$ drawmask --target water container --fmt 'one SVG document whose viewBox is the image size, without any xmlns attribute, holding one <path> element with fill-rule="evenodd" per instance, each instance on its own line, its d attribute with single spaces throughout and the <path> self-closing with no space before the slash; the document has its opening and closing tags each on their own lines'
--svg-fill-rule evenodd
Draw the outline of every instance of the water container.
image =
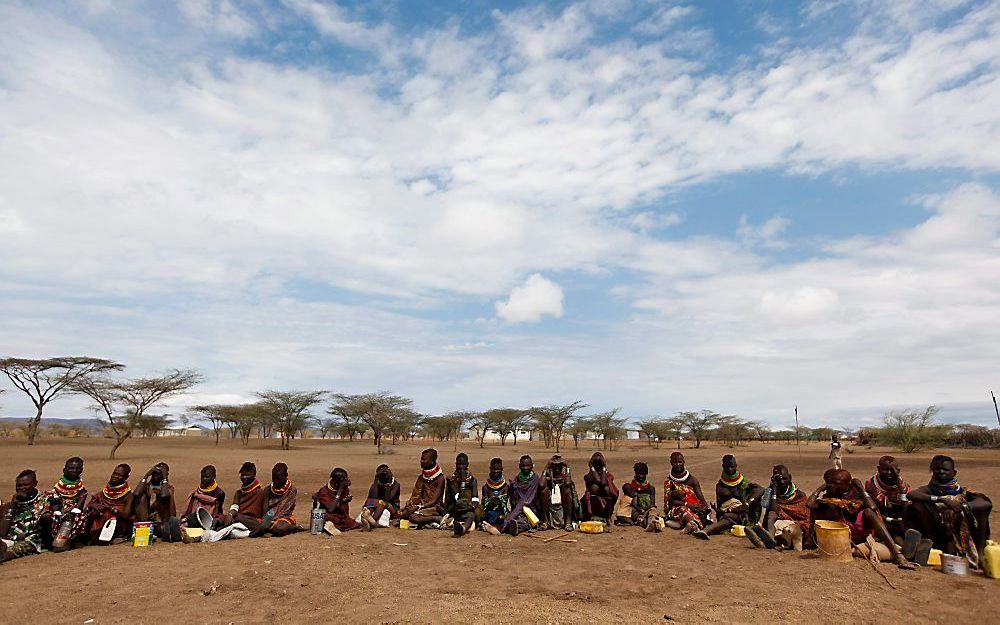
<svg viewBox="0 0 1000 625">
<path fill-rule="evenodd" d="M 310 533 L 314 535 L 318 535 L 322 533 L 325 519 L 325 512 L 321 507 L 320 509 L 318 501 L 311 514 Z"/>
<path fill-rule="evenodd" d="M 984 551 L 982 561 L 984 574 L 993 579 L 1000 579 L 1000 544 L 993 541 L 988 541 Z"/>
<path fill-rule="evenodd" d="M 942 570 L 945 574 L 959 576 L 963 576 L 967 575 L 968 569 L 968 564 L 966 559 L 962 556 L 947 554 L 942 554 L 941 558 L 942 564 Z"/>
<path fill-rule="evenodd" d="M 525 505 L 522 509 L 524 514 L 532 528 L 533 527 L 537 526 L 539 522 L 539 518 L 537 516 L 531 508 Z"/>
<path fill-rule="evenodd" d="M 849 562 L 853 559 L 849 528 L 846 524 L 834 521 L 819 520 L 814 523 L 817 546 L 821 559 L 843 562 Z"/>
</svg>

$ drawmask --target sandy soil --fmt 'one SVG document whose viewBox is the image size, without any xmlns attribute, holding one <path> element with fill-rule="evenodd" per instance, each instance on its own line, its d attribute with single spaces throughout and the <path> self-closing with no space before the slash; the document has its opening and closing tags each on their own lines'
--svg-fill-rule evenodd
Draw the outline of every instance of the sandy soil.
<svg viewBox="0 0 1000 625">
<path fill-rule="evenodd" d="M 723 535 L 705 543 L 671 531 L 651 535 L 634 528 L 619 528 L 607 535 L 574 534 L 575 543 L 547 543 L 528 537 L 492 537 L 480 532 L 457 540 L 444 531 L 383 530 L 371 533 L 352 532 L 334 538 L 297 534 L 290 537 L 189 545 L 159 543 L 147 549 L 118 546 L 36 556 L 0 565 L 0 623 L 145 623 L 166 620 L 187 623 L 287 623 L 310 622 L 436 623 L 451 621 L 476 623 L 575 623 L 596 621 L 638 623 L 777 622 L 990 622 L 1000 611 L 1000 582 L 977 575 L 959 579 L 928 569 L 908 573 L 885 563 L 879 567 L 895 590 L 864 561 L 832 565 L 808 555 L 751 550 L 746 540 Z M 211 462 L 219 467 L 221 484 L 230 494 L 236 486 L 238 465 L 251 458 L 265 475 L 274 462 L 286 461 L 299 491 L 300 522 L 304 524 L 310 496 L 337 464 L 350 470 L 358 509 L 376 464 L 386 460 L 404 484 L 404 498 L 416 475 L 420 444 L 391 446 L 389 454 L 378 458 L 371 444 L 307 440 L 282 453 L 275 442 L 253 441 L 248 449 L 230 440 L 217 447 L 208 439 L 131 440 L 119 453 L 119 460 L 133 465 L 133 482 L 155 461 L 165 460 L 171 465 L 171 479 L 182 493 L 194 488 L 201 465 Z M 21 441 L 0 441 L 0 492 L 9 499 L 17 470 L 34 467 L 46 488 L 57 478 L 64 458 L 78 454 L 86 459 L 85 481 L 93 491 L 103 483 L 115 463 L 106 458 L 110 441 L 96 439 L 44 440 L 30 449 Z M 766 480 L 774 463 L 787 463 L 801 489 L 815 488 L 826 465 L 826 447 L 765 444 L 736 449 L 742 470 L 758 483 Z M 961 482 L 1000 498 L 1000 451 L 949 450 L 956 458 Z M 618 484 L 629 479 L 634 460 L 647 461 L 659 486 L 667 473 L 669 448 L 656 449 L 632 442 L 606 454 Z M 516 446 L 460 447 L 471 456 L 473 472 L 482 479 L 491 456 L 502 456 L 510 473 L 521 453 L 530 453 L 540 465 L 553 451 L 521 442 Z M 707 443 L 701 450 L 685 449 L 689 468 L 707 485 L 715 484 L 724 448 Z M 904 476 L 912 483 L 924 483 L 931 451 L 900 458 Z M 883 449 L 845 454 L 845 467 L 866 479 Z M 593 449 L 591 443 L 563 451 L 574 471 L 580 476 Z M 440 446 L 443 467 L 455 456 L 451 442 Z"/>
</svg>

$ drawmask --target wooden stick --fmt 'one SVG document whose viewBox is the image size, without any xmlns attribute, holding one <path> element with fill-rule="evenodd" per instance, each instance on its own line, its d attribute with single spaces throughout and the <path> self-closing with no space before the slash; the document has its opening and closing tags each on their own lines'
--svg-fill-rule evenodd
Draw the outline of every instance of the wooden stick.
<svg viewBox="0 0 1000 625">
<path fill-rule="evenodd" d="M 543 542 L 546 543 L 551 542 L 558 539 L 563 538 L 570 535 L 572 533 L 570 532 L 565 532 L 563 533 L 558 535 L 554 537 L 544 539 Z"/>
</svg>

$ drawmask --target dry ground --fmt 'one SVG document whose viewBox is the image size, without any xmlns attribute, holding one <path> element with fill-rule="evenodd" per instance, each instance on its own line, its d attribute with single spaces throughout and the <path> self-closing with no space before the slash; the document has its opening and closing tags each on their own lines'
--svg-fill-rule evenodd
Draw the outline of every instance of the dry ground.
<svg viewBox="0 0 1000 625">
<path fill-rule="evenodd" d="M 0 565 L 0 623 L 145 623 L 165 620 L 184 623 L 290 623 L 305 622 L 438 623 L 447 621 L 485 623 L 576 623 L 596 621 L 637 623 L 762 622 L 990 622 L 1000 611 L 1000 583 L 978 575 L 957 579 L 929 569 L 906 573 L 886 564 L 879 568 L 897 588 L 893 589 L 865 563 L 831 564 L 801 554 L 754 551 L 744 540 L 723 535 L 706 543 L 672 532 L 649 534 L 627 527 L 606 535 L 573 535 L 577 543 L 548 543 L 525 537 L 492 537 L 480 532 L 455 540 L 448 532 L 387 530 L 371 533 L 353 532 L 334 538 L 298 534 L 291 537 L 189 545 L 159 543 L 147 549 L 118 546 L 36 556 Z M 222 486 L 231 494 L 238 483 L 237 466 L 252 458 L 265 476 L 274 462 L 286 461 L 299 490 L 300 522 L 305 525 L 310 496 L 336 464 L 349 469 L 355 484 L 355 510 L 360 504 L 375 466 L 383 460 L 391 465 L 407 492 L 417 473 L 418 444 L 391 446 L 389 455 L 377 457 L 371 444 L 308 440 L 283 453 L 274 441 L 254 441 L 248 449 L 230 440 L 216 448 L 209 439 L 130 440 L 119 453 L 119 460 L 132 464 L 134 482 L 154 461 L 167 460 L 179 492 L 193 488 L 202 464 L 217 464 Z M 34 467 L 46 488 L 56 479 L 65 457 L 78 454 L 86 459 L 85 481 L 92 490 L 101 486 L 114 463 L 106 458 L 111 441 L 96 439 L 50 439 L 30 448 L 21 441 L 0 441 L 0 491 L 9 499 L 17 470 Z M 826 465 L 827 447 L 762 444 L 736 450 L 743 472 L 756 481 L 766 481 L 773 463 L 789 464 L 797 484 L 806 491 L 815 488 Z M 1000 451 L 954 450 L 961 481 L 1000 498 Z M 630 443 L 606 454 L 619 483 L 628 480 L 634 460 L 647 460 L 658 486 L 666 476 L 669 449 Z M 552 451 L 522 443 L 514 447 L 461 445 L 471 455 L 473 472 L 482 480 L 490 457 L 501 456 L 511 472 L 520 454 L 529 452 L 541 465 Z M 685 449 L 689 468 L 709 486 L 717 479 L 720 456 L 730 450 L 709 443 L 700 450 Z M 925 482 L 930 451 L 900 458 L 904 474 L 912 484 Z M 845 454 L 845 466 L 863 478 L 869 476 L 881 449 Z M 590 443 L 563 453 L 580 476 L 592 450 Z M 441 463 L 447 468 L 454 454 L 451 442 L 442 446 Z"/>
</svg>

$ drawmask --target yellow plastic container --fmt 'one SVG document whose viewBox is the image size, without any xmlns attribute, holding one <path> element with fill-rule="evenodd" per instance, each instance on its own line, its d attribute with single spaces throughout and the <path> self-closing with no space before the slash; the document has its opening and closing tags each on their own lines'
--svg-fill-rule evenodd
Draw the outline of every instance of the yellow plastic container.
<svg viewBox="0 0 1000 625">
<path fill-rule="evenodd" d="M 745 526 L 741 525 L 733 525 L 731 529 L 731 535 L 738 537 L 746 537 L 746 531 Z"/>
<path fill-rule="evenodd" d="M 987 541 L 982 560 L 984 573 L 989 577 L 993 579 L 1000 579 L 1000 544 L 993 541 Z"/>
<path fill-rule="evenodd" d="M 408 530 L 413 529 L 413 524 L 409 521 L 405 519 L 401 519 L 399 524 L 399 528 L 401 529 Z"/>
<path fill-rule="evenodd" d="M 524 506 L 522 510 L 530 525 L 533 527 L 537 526 L 539 522 L 539 519 L 536 514 L 532 511 L 530 507 Z"/>
<path fill-rule="evenodd" d="M 931 549 L 928 559 L 927 564 L 929 566 L 941 566 L 941 556 L 943 552 L 938 549 Z"/>
<path fill-rule="evenodd" d="M 842 523 L 834 521 L 818 520 L 814 525 L 818 550 L 821 559 L 839 562 L 850 562 L 853 558 L 849 527 Z"/>
<path fill-rule="evenodd" d="M 579 524 L 579 531 L 592 534 L 599 534 L 604 532 L 604 523 L 597 521 L 584 521 Z"/>
<path fill-rule="evenodd" d="M 133 546 L 138 547 L 148 547 L 150 544 L 153 523 L 149 522 L 136 522 L 134 526 Z"/>
</svg>

